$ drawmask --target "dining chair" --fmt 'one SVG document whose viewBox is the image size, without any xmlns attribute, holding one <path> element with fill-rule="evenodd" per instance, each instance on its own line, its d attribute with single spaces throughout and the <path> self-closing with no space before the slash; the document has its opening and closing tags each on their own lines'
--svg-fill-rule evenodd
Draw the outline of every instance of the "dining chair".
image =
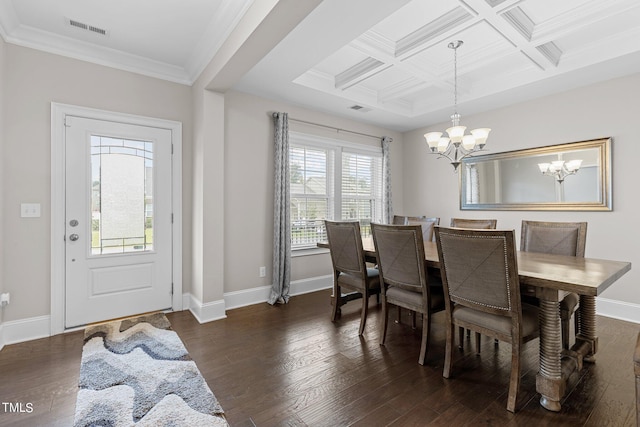
<svg viewBox="0 0 640 427">
<path fill-rule="evenodd" d="M 405 225 L 407 221 L 407 217 L 406 216 L 394 215 L 393 219 L 392 224 L 397 225 Z"/>
<path fill-rule="evenodd" d="M 452 218 L 450 223 L 451 227 L 461 228 L 476 229 L 496 229 L 497 223 L 497 219 L 478 219 L 456 218 Z M 459 328 L 459 344 L 460 348 L 463 348 L 464 336 L 464 328 Z M 477 332 L 475 336 L 476 346 L 476 352 L 479 353 L 480 349 L 481 334 Z M 467 330 L 467 336 L 469 336 L 469 330 Z"/>
<path fill-rule="evenodd" d="M 547 222 L 523 220 L 521 227 L 521 241 L 520 250 L 522 251 L 574 256 L 584 258 L 586 242 L 587 222 Z M 571 317 L 576 311 L 579 305 L 580 297 L 575 293 L 568 293 L 560 303 L 560 309 L 562 336 L 562 345 L 564 349 L 569 349 L 570 322 Z M 576 335 L 579 328 L 579 318 L 576 314 L 574 327 Z"/>
<path fill-rule="evenodd" d="M 380 330 L 380 346 L 385 344 L 388 322 L 389 304 L 409 309 L 414 313 L 422 313 L 422 337 L 420 353 L 418 363 L 424 365 L 426 358 L 430 334 L 431 322 L 431 315 L 435 312 L 444 310 L 444 296 L 441 287 L 439 292 L 434 288 L 428 286 L 428 281 L 425 261 L 424 244 L 421 225 L 385 225 L 372 223 L 372 232 L 377 255 L 381 286 L 382 306 L 382 316 Z"/>
<path fill-rule="evenodd" d="M 341 312 L 340 307 L 355 297 L 353 295 L 343 298 L 343 290 L 354 292 L 360 295 L 362 299 L 361 317 L 359 331 L 359 335 L 363 334 L 367 318 L 369 297 L 380 293 L 380 285 L 379 270 L 367 267 L 364 254 L 359 222 L 355 221 L 342 222 L 325 220 L 325 224 L 334 273 L 332 304 L 333 302 L 332 322 L 336 321 Z"/>
<path fill-rule="evenodd" d="M 478 229 L 496 229 L 497 223 L 497 219 L 478 219 L 456 218 L 451 218 L 451 227 L 461 228 Z"/>
<path fill-rule="evenodd" d="M 402 225 L 421 225 L 422 227 L 423 241 L 433 241 L 433 232 L 434 226 L 438 225 L 440 221 L 440 217 L 412 216 L 403 217 L 405 221 Z M 396 323 L 401 323 L 402 310 L 401 306 L 397 306 L 397 318 Z M 414 329 L 416 326 L 416 312 L 411 312 L 412 320 L 412 325 Z"/>
<path fill-rule="evenodd" d="M 444 290 L 446 317 L 446 344 L 443 377 L 451 378 L 454 355 L 455 326 L 463 327 L 511 344 L 512 349 L 510 381 L 507 402 L 507 410 L 514 412 L 520 380 L 521 362 L 521 351 L 523 344 L 539 336 L 538 307 L 521 303 L 514 230 L 479 230 L 436 227 L 435 232 Z"/>
<path fill-rule="evenodd" d="M 433 230 L 436 225 L 439 225 L 440 219 L 439 217 L 413 216 L 408 216 L 406 221 L 406 225 L 422 225 L 423 240 L 428 241 L 433 241 Z"/>
</svg>

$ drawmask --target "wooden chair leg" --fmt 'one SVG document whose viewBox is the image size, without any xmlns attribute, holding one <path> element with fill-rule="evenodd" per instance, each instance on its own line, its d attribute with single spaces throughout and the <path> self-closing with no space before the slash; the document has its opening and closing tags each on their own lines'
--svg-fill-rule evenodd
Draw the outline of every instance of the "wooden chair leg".
<svg viewBox="0 0 640 427">
<path fill-rule="evenodd" d="M 445 357 L 443 371 L 443 378 L 450 378 L 452 368 L 453 360 L 453 349 L 455 337 L 455 326 L 451 320 L 447 318 L 446 327 L 446 336 Z"/>
<path fill-rule="evenodd" d="M 512 352 L 511 371 L 507 405 L 507 410 L 511 412 L 515 412 L 516 401 L 517 395 L 519 389 L 520 375 L 520 343 L 515 340 L 512 343 Z"/>
<path fill-rule="evenodd" d="M 481 335 L 479 332 L 475 332 L 475 340 L 476 354 L 479 355 L 481 351 Z"/>
<path fill-rule="evenodd" d="M 416 329 L 416 313 L 415 311 L 411 311 L 412 323 L 412 329 Z"/>
<path fill-rule="evenodd" d="M 368 312 L 368 300 L 370 295 L 369 295 L 368 291 L 363 291 L 362 294 L 362 301 L 361 318 L 359 330 L 359 334 L 357 335 L 363 335 L 364 330 L 366 322 L 366 320 Z"/>
<path fill-rule="evenodd" d="M 382 297 L 382 311 L 381 322 L 379 342 L 380 346 L 385 344 L 388 320 L 388 304 L 384 295 Z"/>
<path fill-rule="evenodd" d="M 465 329 L 463 327 L 459 327 L 458 331 L 459 339 L 459 344 L 458 348 L 462 350 L 464 347 L 464 333 Z"/>
<path fill-rule="evenodd" d="M 341 299 L 341 290 L 339 286 L 334 286 L 333 305 L 331 321 L 334 322 L 336 321 L 338 316 L 339 316 L 340 311 Z"/>
<path fill-rule="evenodd" d="M 401 312 L 402 310 L 400 306 L 397 306 L 397 316 L 396 323 L 401 323 Z"/>
<path fill-rule="evenodd" d="M 430 319 L 431 315 L 423 313 L 422 337 L 421 348 L 420 354 L 418 362 L 420 365 L 424 365 L 425 363 L 428 348 L 430 337 L 430 326 L 431 322 Z M 415 312 L 413 312 L 413 313 L 415 317 Z"/>
</svg>

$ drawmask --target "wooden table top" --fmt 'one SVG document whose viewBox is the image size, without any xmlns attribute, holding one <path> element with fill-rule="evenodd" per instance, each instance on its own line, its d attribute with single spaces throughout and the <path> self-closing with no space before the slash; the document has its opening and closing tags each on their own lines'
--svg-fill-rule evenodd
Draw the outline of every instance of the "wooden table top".
<svg viewBox="0 0 640 427">
<path fill-rule="evenodd" d="M 555 255 L 518 251 L 518 269 L 521 285 L 527 285 L 561 290 L 586 295 L 596 296 L 600 294 L 623 275 L 631 269 L 631 263 L 629 262 Z M 426 265 L 435 268 L 440 268 L 436 243 L 431 241 L 424 241 Z M 376 256 L 375 249 L 372 237 L 363 238 L 363 247 L 366 256 L 372 258 Z M 328 242 L 320 242 L 317 247 L 329 248 Z"/>
</svg>

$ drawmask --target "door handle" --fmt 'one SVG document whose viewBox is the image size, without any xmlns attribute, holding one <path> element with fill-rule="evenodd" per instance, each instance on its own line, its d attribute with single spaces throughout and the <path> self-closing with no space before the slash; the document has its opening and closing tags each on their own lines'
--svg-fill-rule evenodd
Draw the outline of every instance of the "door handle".
<svg viewBox="0 0 640 427">
<path fill-rule="evenodd" d="M 72 234 L 69 236 L 69 240 L 72 241 L 77 241 L 79 239 L 79 235 L 77 234 Z"/>
</svg>

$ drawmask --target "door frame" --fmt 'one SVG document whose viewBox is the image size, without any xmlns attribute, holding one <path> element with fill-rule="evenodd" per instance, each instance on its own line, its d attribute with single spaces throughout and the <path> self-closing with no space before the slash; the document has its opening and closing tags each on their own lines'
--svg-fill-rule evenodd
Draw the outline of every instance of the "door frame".
<svg viewBox="0 0 640 427">
<path fill-rule="evenodd" d="M 183 309 L 182 285 L 182 122 L 173 121 L 109 111 L 52 102 L 51 107 L 51 274 L 51 311 L 50 324 L 51 336 L 65 332 L 65 256 L 66 246 L 64 238 L 66 233 L 65 199 L 66 195 L 65 168 L 65 140 L 66 134 L 65 117 L 70 116 L 166 129 L 171 130 L 172 150 L 172 200 L 171 204 L 173 217 L 172 238 L 172 282 L 173 286 L 172 309 L 177 312 Z"/>
</svg>

